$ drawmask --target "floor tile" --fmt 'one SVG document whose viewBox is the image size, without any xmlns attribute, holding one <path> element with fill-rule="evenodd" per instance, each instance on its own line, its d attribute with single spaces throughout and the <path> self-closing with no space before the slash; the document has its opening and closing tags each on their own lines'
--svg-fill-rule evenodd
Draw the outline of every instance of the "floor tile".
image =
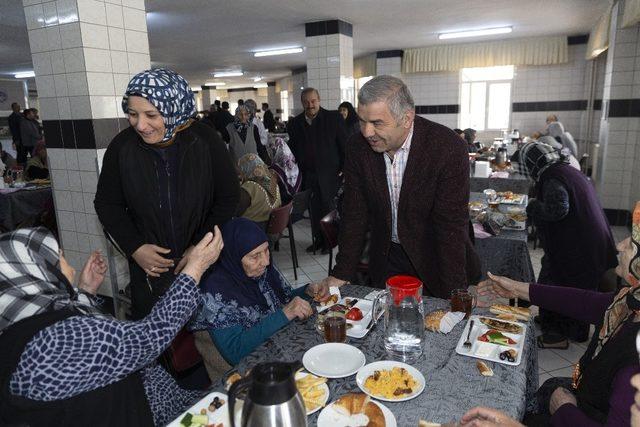
<svg viewBox="0 0 640 427">
<path fill-rule="evenodd" d="M 553 377 L 572 377 L 573 371 L 573 366 L 568 366 L 570 367 L 567 367 L 551 371 L 547 373 Z"/>
<path fill-rule="evenodd" d="M 548 349 L 538 349 L 539 367 L 548 372 L 567 367 L 571 365 L 571 363 L 562 357 L 558 355 L 552 351 Z"/>
</svg>

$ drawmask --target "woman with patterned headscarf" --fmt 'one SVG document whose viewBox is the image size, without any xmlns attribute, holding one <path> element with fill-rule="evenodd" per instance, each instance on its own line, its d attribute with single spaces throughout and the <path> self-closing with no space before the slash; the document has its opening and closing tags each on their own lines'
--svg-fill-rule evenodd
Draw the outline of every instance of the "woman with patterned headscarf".
<svg viewBox="0 0 640 427">
<path fill-rule="evenodd" d="M 239 197 L 239 188 L 234 167 L 224 144 L 213 129 L 192 119 L 196 113 L 194 96 L 186 80 L 171 70 L 159 68 L 141 72 L 132 78 L 123 97 L 122 108 L 127 115 L 130 125 L 115 136 L 105 153 L 94 204 L 96 211 L 104 229 L 129 260 L 134 318 L 140 318 L 149 313 L 154 303 L 170 285 L 183 266 L 191 247 L 217 224 L 222 224 L 234 216 Z"/>
<path fill-rule="evenodd" d="M 634 209 L 632 235 L 618 244 L 619 260 L 615 272 L 626 283 L 618 292 L 603 293 L 571 287 L 553 286 L 534 283 L 529 284 L 489 274 L 489 279 L 479 284 L 478 292 L 481 297 L 500 297 L 525 299 L 536 305 L 595 326 L 596 330 L 584 354 L 574 369 L 573 378 L 550 378 L 538 391 L 539 413 L 531 418 L 525 417 L 524 425 L 582 426 L 627 426 L 631 423 L 629 407 L 634 403 L 634 390 L 630 383 L 631 377 L 640 371 L 636 346 L 636 337 L 640 329 L 640 201 Z M 588 268 L 589 259 L 583 259 L 583 267 Z"/>
<path fill-rule="evenodd" d="M 235 114 L 234 121 L 226 126 L 226 130 L 229 137 L 228 143 L 232 159 L 236 162 L 245 155 L 250 153 L 259 154 L 258 147 L 262 147 L 262 151 L 265 150 L 260 141 L 260 136 L 257 126 L 252 122 L 249 107 L 245 105 L 237 106 Z"/>
<path fill-rule="evenodd" d="M 265 228 L 272 210 L 281 206 L 281 198 L 277 178 L 274 172 L 268 169 L 264 162 L 255 154 L 245 154 L 238 162 L 238 166 L 241 183 L 241 190 L 240 201 L 237 215 L 252 220 Z"/>
<path fill-rule="evenodd" d="M 616 265 L 615 246 L 609 225 L 594 188 L 585 175 L 569 165 L 565 156 L 548 145 L 537 143 L 526 143 L 512 156 L 511 162 L 514 169 L 534 182 L 537 198 L 531 199 L 526 212 L 536 226 L 544 252 L 538 282 L 590 290 L 596 290 L 605 272 Z M 538 338 L 538 347 L 564 349 L 568 348 L 568 338 L 581 342 L 588 340 L 589 324 L 573 320 L 547 309 L 540 309 L 540 319 L 543 335 Z"/>
<path fill-rule="evenodd" d="M 192 404 L 202 392 L 183 390 L 155 360 L 194 313 L 201 300 L 198 284 L 202 275 L 218 257 L 223 245 L 220 231 L 209 233 L 189 253 L 186 266 L 149 315 L 139 321 L 119 321 L 102 311 L 95 295 L 104 279 L 107 267 L 98 251 L 90 256 L 79 277 L 77 288 L 73 286 L 75 271 L 66 261 L 55 238 L 44 228 L 18 230 L 0 236 L 0 346 L 2 353 L 0 360 L 0 426 L 31 426 L 55 425 L 66 426 L 106 425 L 111 426 L 142 426 L 165 425 Z"/>
<path fill-rule="evenodd" d="M 288 145 L 282 137 L 274 137 L 269 143 L 267 150 L 272 161 L 270 168 L 278 176 L 278 183 L 283 205 L 292 200 L 294 196 L 300 189 L 302 178 L 295 158 Z"/>
</svg>

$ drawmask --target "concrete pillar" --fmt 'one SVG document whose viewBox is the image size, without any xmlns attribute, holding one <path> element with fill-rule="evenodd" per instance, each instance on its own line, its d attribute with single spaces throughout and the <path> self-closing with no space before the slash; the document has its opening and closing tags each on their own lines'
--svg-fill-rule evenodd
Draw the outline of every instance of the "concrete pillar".
<svg viewBox="0 0 640 427">
<path fill-rule="evenodd" d="M 307 86 L 315 88 L 319 91 L 323 107 L 330 110 L 335 110 L 342 101 L 354 102 L 353 59 L 353 28 L 351 24 L 340 20 L 332 20 L 309 23 L 305 24 L 305 44 L 307 51 Z"/>
<path fill-rule="evenodd" d="M 378 51 L 376 54 L 376 69 L 377 75 L 392 75 L 396 77 L 400 77 L 401 73 L 401 69 L 403 52 L 402 50 L 388 50 L 384 51 Z"/>
<path fill-rule="evenodd" d="M 597 179 L 597 186 L 604 208 L 611 211 L 609 219 L 619 217 L 628 218 L 628 214 L 633 208 L 635 201 L 640 200 L 640 150 L 637 146 L 640 128 L 640 41 L 638 24 L 628 28 L 621 28 L 625 0 L 620 0 L 614 7 L 612 13 L 604 81 L 603 100 L 603 111 L 600 124 L 600 136 L 599 140 L 601 147 L 599 171 Z"/>
<path fill-rule="evenodd" d="M 105 255 L 116 251 L 109 251 L 102 227 L 93 206 L 100 164 L 106 147 L 117 133 L 129 126 L 121 107 L 122 96 L 131 76 L 150 67 L 150 61 L 144 0 L 72 0 L 58 1 L 24 0 L 24 8 L 45 136 L 47 144 L 55 207 L 62 246 L 68 261 L 78 271 L 92 250 L 100 249 Z M 120 256 L 113 255 L 109 259 L 111 270 L 99 293 L 111 296 L 110 278 L 114 278 L 121 284 L 127 284 L 128 270 L 126 261 Z"/>
</svg>

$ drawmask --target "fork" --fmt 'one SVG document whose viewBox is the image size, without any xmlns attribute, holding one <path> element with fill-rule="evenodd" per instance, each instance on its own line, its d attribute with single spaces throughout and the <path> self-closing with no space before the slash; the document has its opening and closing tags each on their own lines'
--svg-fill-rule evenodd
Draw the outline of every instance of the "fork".
<svg viewBox="0 0 640 427">
<path fill-rule="evenodd" d="M 468 332 L 466 340 L 463 344 L 463 347 L 467 348 L 471 348 L 472 344 L 470 340 L 471 331 L 472 331 L 474 324 L 474 320 L 471 320 L 469 326 Z"/>
</svg>

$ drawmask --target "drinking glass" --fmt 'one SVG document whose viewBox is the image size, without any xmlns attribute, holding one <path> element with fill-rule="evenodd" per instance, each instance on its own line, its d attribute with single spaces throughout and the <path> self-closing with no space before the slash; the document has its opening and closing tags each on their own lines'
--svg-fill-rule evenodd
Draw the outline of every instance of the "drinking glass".
<svg viewBox="0 0 640 427">
<path fill-rule="evenodd" d="M 477 299 L 466 289 L 456 289 L 451 292 L 451 312 L 465 312 L 465 319 L 469 318 L 473 309 L 477 304 Z"/>
<path fill-rule="evenodd" d="M 329 311 L 325 316 L 323 324 L 325 342 L 329 342 L 342 343 L 346 342 L 346 320 L 344 312 L 333 311 Z"/>
</svg>

